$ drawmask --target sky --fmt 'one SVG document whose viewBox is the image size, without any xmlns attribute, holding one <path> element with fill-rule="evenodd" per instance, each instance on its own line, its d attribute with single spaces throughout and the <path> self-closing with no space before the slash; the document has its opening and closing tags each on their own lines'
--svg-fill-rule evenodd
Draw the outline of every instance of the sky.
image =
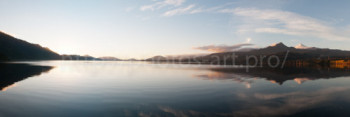
<svg viewBox="0 0 350 117">
<path fill-rule="evenodd" d="M 4 32 L 32 43 L 37 43 L 61 54 L 70 54 L 89 55 L 98 57 L 107 56 L 112 56 L 125 59 L 130 58 L 142 59 L 158 55 L 172 55 L 201 54 L 239 49 L 244 47 L 255 48 L 265 47 L 278 42 L 282 42 L 288 46 L 294 46 L 301 43 L 307 46 L 338 49 L 350 50 L 350 4 L 350 0 L 338 0 L 334 1 L 326 0 L 33 0 L 0 0 L 0 31 Z"/>
</svg>

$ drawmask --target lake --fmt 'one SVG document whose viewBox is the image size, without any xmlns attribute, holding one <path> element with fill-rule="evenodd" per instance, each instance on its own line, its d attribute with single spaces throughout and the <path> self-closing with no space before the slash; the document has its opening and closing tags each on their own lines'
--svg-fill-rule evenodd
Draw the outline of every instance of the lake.
<svg viewBox="0 0 350 117">
<path fill-rule="evenodd" d="M 127 62 L 119 61 L 115 62 L 101 61 L 36 61 L 32 62 L 17 62 L 0 64 L 0 117 L 16 117 L 20 116 L 31 117 L 49 116 L 56 117 L 94 117 L 98 116 L 113 117 L 226 117 L 235 116 L 239 117 L 252 116 L 260 117 L 271 116 L 315 116 L 319 117 L 326 116 L 350 116 L 350 71 L 346 69 L 320 68 L 286 68 L 282 69 L 252 68 L 247 73 L 245 68 L 209 65 L 181 64 L 154 64 L 146 62 Z"/>
</svg>

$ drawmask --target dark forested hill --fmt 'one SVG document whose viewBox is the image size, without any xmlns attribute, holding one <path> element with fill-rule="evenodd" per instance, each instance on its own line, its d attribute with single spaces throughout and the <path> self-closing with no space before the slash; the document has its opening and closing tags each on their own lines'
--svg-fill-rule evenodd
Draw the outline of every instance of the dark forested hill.
<svg viewBox="0 0 350 117">
<path fill-rule="evenodd" d="M 0 60 L 53 60 L 62 58 L 60 56 L 60 55 L 54 52 L 47 48 L 41 46 L 37 44 L 33 44 L 16 38 L 0 31 Z"/>
</svg>

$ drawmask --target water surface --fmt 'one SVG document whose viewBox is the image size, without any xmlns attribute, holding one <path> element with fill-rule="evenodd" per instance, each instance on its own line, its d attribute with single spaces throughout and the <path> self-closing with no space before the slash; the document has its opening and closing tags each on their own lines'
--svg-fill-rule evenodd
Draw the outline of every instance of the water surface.
<svg viewBox="0 0 350 117">
<path fill-rule="evenodd" d="M 19 62 L 8 64 L 0 64 L 0 117 L 6 117 L 27 116 L 25 117 L 51 116 L 55 117 L 68 116 L 74 117 L 79 116 L 89 117 L 93 116 L 144 117 L 208 117 L 255 116 L 350 116 L 350 72 L 346 69 L 314 68 L 257 69 L 251 69 L 247 73 L 244 68 L 202 65 L 164 64 L 154 64 L 143 62 L 69 61 L 38 61 L 36 62 Z"/>
</svg>

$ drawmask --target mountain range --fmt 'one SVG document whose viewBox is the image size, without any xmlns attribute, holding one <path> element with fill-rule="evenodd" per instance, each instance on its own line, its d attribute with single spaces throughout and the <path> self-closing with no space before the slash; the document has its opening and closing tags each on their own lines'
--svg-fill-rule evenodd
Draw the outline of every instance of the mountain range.
<svg viewBox="0 0 350 117">
<path fill-rule="evenodd" d="M 288 60 L 305 59 L 316 59 L 335 58 L 339 57 L 341 58 L 350 56 L 350 51 L 346 51 L 333 49 L 325 49 L 321 48 L 309 47 L 304 46 L 301 48 L 295 48 L 301 46 L 292 47 L 288 47 L 282 43 L 281 42 L 264 48 L 256 49 L 250 51 L 242 52 L 239 51 L 234 53 L 239 56 L 240 55 L 253 55 L 257 56 L 264 55 L 268 56 L 273 55 L 278 55 L 276 56 L 285 55 L 288 51 L 289 53 L 289 57 L 287 58 Z M 232 54 L 232 52 L 226 52 L 222 53 L 216 53 L 205 56 L 205 58 L 213 56 L 220 56 L 220 57 L 225 55 Z"/>
<path fill-rule="evenodd" d="M 334 49 L 320 48 L 312 47 L 308 47 L 302 44 L 300 44 L 294 47 L 289 47 L 280 42 L 275 44 L 271 45 L 264 48 L 254 49 L 250 48 L 246 49 L 242 49 L 239 51 L 227 52 L 213 53 L 208 55 L 192 56 L 165 57 L 161 56 L 157 56 L 143 60 L 146 61 L 182 61 L 201 62 L 205 63 L 207 62 L 214 63 L 212 62 L 220 63 L 225 62 L 239 64 L 246 63 L 246 56 L 255 56 L 259 58 L 259 59 L 264 56 L 270 56 L 274 55 L 280 58 L 280 59 L 284 59 L 286 54 L 289 53 L 286 59 L 291 61 L 296 60 L 309 60 L 342 59 L 348 59 L 350 56 L 350 51 L 346 51 Z M 86 55 L 85 56 L 75 55 L 60 55 L 53 51 L 48 48 L 22 40 L 16 38 L 0 31 L 0 60 L 61 60 L 62 58 L 65 60 L 122 60 L 114 57 L 102 57 L 98 58 Z M 232 61 L 232 57 L 233 53 L 236 56 L 235 61 Z"/>
<path fill-rule="evenodd" d="M 280 42 L 280 43 L 273 44 L 264 48 L 244 50 L 245 51 L 237 51 L 227 52 L 213 53 L 208 55 L 200 56 L 195 56 L 187 58 L 176 59 L 159 56 L 151 57 L 153 58 L 146 59 L 146 61 L 151 61 L 151 60 L 160 62 L 163 61 L 169 61 L 190 62 L 213 63 L 217 63 L 234 64 L 238 65 L 247 63 L 247 57 L 254 56 L 258 58 L 259 62 L 266 63 L 267 59 L 262 57 L 277 56 L 280 60 L 284 60 L 285 56 L 287 61 L 295 61 L 299 60 L 304 61 L 315 61 L 319 62 L 323 60 L 338 59 L 346 59 L 350 57 L 350 51 L 346 51 L 334 49 L 320 48 L 312 47 L 308 47 L 302 44 L 300 44 L 294 47 L 289 47 L 284 44 Z M 237 56 L 233 61 L 233 55 Z"/>
</svg>

